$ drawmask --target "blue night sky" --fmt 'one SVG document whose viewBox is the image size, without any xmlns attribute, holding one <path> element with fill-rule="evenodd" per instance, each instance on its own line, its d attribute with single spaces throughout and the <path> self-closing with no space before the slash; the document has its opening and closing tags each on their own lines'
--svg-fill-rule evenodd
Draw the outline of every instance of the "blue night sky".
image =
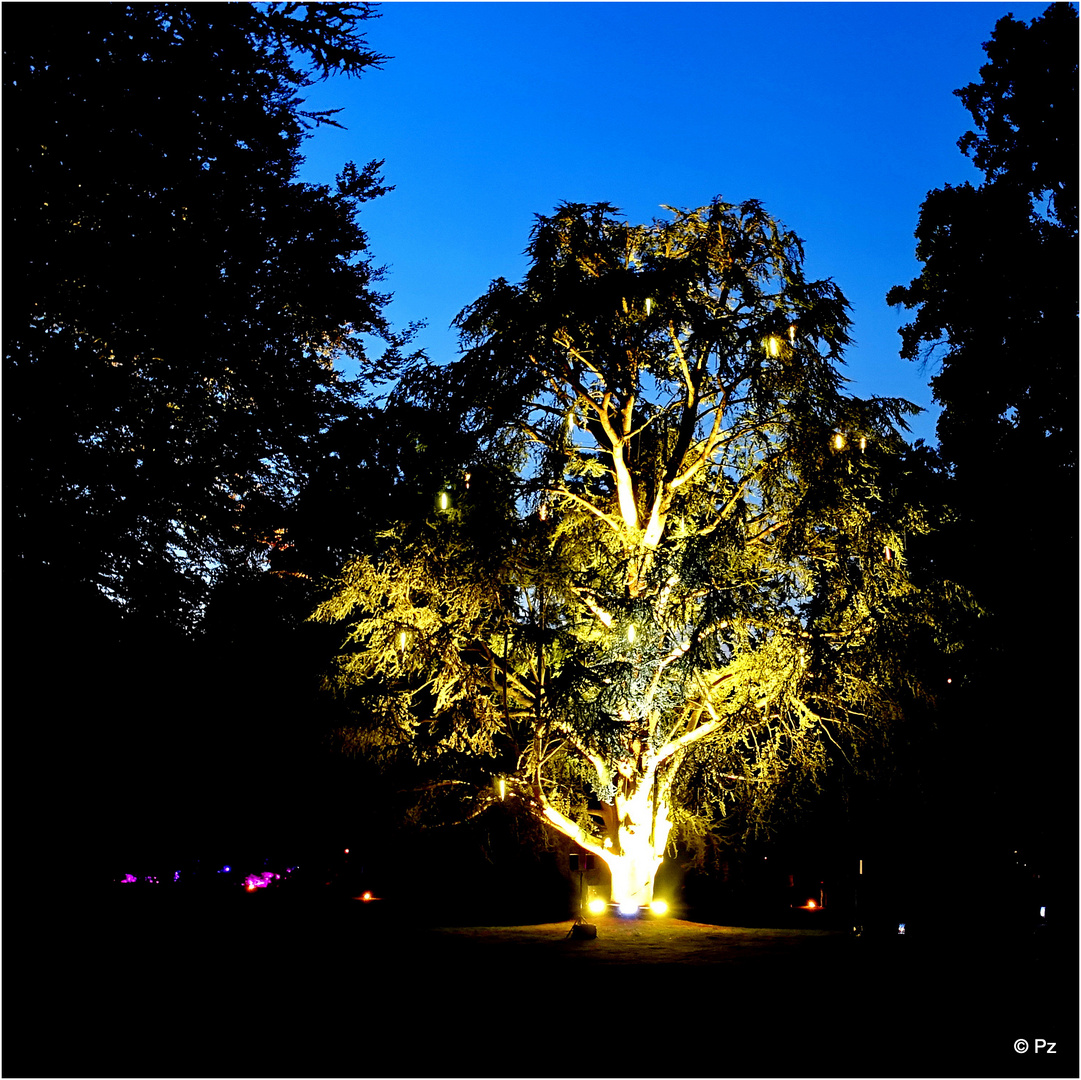
<svg viewBox="0 0 1081 1080">
<path fill-rule="evenodd" d="M 929 189 L 981 178 L 955 145 L 972 121 L 952 91 L 977 79 L 994 22 L 1006 14 L 1031 22 L 1047 3 L 389 3 L 364 26 L 371 48 L 393 58 L 358 81 L 335 77 L 306 91 L 308 108 L 340 108 L 345 131 L 322 128 L 306 144 L 305 182 L 332 183 L 343 162 L 385 158 L 384 177 L 396 190 L 366 206 L 361 217 L 376 261 L 389 267 L 384 289 L 395 294 L 389 313 L 396 326 L 427 320 L 417 342 L 436 362 L 451 359 L 459 350 L 451 319 L 499 276 L 520 281 L 535 213 L 550 213 L 559 202 L 610 202 L 636 223 L 666 216 L 661 206 L 698 207 L 717 195 L 730 202 L 753 198 L 804 239 L 808 275 L 836 280 L 852 306 L 853 338 L 846 371 L 853 394 L 902 396 L 929 410 L 913 421 L 911 437 L 934 441 L 935 416 L 927 383 L 932 371 L 900 359 L 897 329 L 909 316 L 885 305 L 886 291 L 918 274 L 913 235 L 921 203 Z"/>
</svg>

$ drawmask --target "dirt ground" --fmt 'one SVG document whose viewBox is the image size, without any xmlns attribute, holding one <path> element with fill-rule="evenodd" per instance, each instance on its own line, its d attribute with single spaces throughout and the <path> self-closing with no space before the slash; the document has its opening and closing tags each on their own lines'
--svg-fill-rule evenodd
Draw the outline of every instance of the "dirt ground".
<svg viewBox="0 0 1081 1080">
<path fill-rule="evenodd" d="M 847 934 L 826 930 L 756 929 L 719 926 L 665 917 L 636 919 L 602 916 L 589 921 L 597 932 L 593 940 L 570 936 L 573 921 L 523 926 L 495 927 L 446 927 L 427 930 L 424 935 L 441 946 L 475 949 L 480 963 L 486 951 L 512 952 L 536 962 L 595 965 L 650 964 L 713 965 L 750 964 L 776 962 L 791 964 L 799 957 L 809 961 L 822 955 L 827 942 L 843 946 Z"/>
</svg>

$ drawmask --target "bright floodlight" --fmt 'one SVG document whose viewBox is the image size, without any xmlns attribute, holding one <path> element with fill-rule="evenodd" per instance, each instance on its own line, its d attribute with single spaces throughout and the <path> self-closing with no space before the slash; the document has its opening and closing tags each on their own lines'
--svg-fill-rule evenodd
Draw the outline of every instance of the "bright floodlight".
<svg viewBox="0 0 1081 1080">
<path fill-rule="evenodd" d="M 632 916 L 637 914 L 639 907 L 637 903 L 630 901 L 624 901 L 619 904 L 618 910 L 620 914 L 624 916 Z"/>
<path fill-rule="evenodd" d="M 658 899 L 651 902 L 650 907 L 651 912 L 656 915 L 663 915 L 667 913 L 668 909 L 668 905 L 664 900 Z"/>
<path fill-rule="evenodd" d="M 590 913 L 595 915 L 603 913 L 607 905 L 603 899 L 595 898 L 589 901 L 587 906 Z"/>
</svg>

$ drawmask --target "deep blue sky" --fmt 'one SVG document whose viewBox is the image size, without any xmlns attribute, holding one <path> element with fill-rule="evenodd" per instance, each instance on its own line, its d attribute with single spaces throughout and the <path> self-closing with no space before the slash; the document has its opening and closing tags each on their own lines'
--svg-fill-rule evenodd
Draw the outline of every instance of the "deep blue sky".
<svg viewBox="0 0 1081 1080">
<path fill-rule="evenodd" d="M 984 42 L 1005 13 L 1030 22 L 1047 3 L 390 3 L 365 25 L 370 47 L 393 58 L 358 81 L 334 77 L 306 92 L 309 107 L 341 107 L 346 132 L 323 128 L 306 145 L 305 181 L 331 184 L 344 161 L 385 158 L 384 176 L 396 190 L 365 207 L 362 217 L 375 259 L 389 267 L 390 315 L 397 326 L 422 318 L 430 324 L 417 341 L 435 361 L 451 359 L 459 346 L 449 322 L 499 275 L 518 282 L 527 268 L 523 253 L 536 213 L 549 213 L 560 201 L 611 202 L 637 223 L 664 216 L 662 204 L 696 208 L 718 195 L 730 202 L 754 197 L 805 240 L 807 272 L 834 279 L 852 304 L 854 325 L 846 372 L 853 393 L 903 396 L 929 410 L 912 423 L 912 436 L 933 441 L 935 416 L 927 383 L 931 372 L 900 359 L 897 329 L 908 316 L 885 305 L 885 292 L 917 275 L 913 236 L 920 205 L 929 189 L 981 178 L 955 145 L 972 121 L 951 91 L 979 78 Z"/>
</svg>

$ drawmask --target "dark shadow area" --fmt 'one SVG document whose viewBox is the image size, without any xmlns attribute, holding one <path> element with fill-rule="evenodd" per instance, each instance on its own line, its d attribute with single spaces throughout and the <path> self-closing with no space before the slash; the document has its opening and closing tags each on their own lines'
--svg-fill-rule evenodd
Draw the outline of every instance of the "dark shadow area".
<svg viewBox="0 0 1081 1080">
<path fill-rule="evenodd" d="M 974 937 L 960 927 L 952 938 L 862 937 L 817 931 L 741 930 L 686 922 L 598 919 L 597 941 L 568 940 L 569 920 L 527 927 L 439 929 L 428 913 L 389 904 L 269 890 L 255 894 L 134 888 L 72 899 L 62 918 L 41 938 L 31 978 L 19 980 L 23 990 L 47 1000 L 66 1037 L 36 1046 L 33 1056 L 4 1062 L 9 1075 L 218 1076 L 582 1076 L 587 1056 L 598 1065 L 619 1047 L 635 1076 L 1064 1076 L 1076 1069 L 1076 1003 L 1066 978 L 1073 953 L 1036 949 L 1006 938 Z M 1012 1045 L 1018 1039 L 1056 1041 L 1056 1056 L 1017 1053 Z"/>
</svg>

